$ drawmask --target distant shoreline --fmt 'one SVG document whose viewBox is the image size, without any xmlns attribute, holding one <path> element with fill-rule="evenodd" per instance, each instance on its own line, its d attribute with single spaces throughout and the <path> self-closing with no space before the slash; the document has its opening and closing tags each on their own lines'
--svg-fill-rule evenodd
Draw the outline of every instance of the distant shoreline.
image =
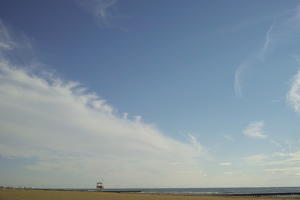
<svg viewBox="0 0 300 200">
<path fill-rule="evenodd" d="M 155 200 L 153 199 L 162 200 L 174 200 L 172 199 L 181 200 L 229 200 L 227 199 L 243 200 L 251 198 L 259 198 L 260 200 L 277 199 L 288 199 L 293 198 L 300 199 L 300 193 L 283 193 L 277 194 L 273 193 L 263 194 L 170 194 L 148 193 L 135 192 L 129 191 L 130 192 L 122 191 L 111 191 L 101 192 L 82 190 L 74 190 L 52 189 L 18 189 L 4 189 L 0 190 L 0 200 L 13 200 L 17 199 L 28 200 L 34 200 L 43 199 L 48 200 L 52 199 L 73 200 L 78 200 L 83 199 L 87 200 L 91 199 L 112 200 Z"/>
</svg>

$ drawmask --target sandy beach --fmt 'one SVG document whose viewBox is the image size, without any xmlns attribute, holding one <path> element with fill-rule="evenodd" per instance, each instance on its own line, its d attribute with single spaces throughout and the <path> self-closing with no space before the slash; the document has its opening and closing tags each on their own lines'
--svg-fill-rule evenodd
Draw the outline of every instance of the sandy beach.
<svg viewBox="0 0 300 200">
<path fill-rule="evenodd" d="M 89 192 L 67 191 L 54 191 L 32 190 L 0 190 L 0 200 L 39 200 L 43 199 L 44 200 L 228 200 L 232 199 L 236 200 L 251 199 L 256 199 L 255 197 L 241 197 L 219 196 L 194 196 L 180 195 L 158 194 L 150 194 L 128 193 L 119 193 L 97 192 Z M 256 198 L 262 200 L 271 200 L 288 199 L 286 198 L 282 198 L 260 197 Z"/>
</svg>

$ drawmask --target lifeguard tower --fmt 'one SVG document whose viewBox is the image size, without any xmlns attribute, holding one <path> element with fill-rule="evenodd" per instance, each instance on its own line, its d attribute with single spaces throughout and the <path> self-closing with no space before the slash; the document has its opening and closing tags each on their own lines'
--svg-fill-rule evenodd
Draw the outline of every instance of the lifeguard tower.
<svg viewBox="0 0 300 200">
<path fill-rule="evenodd" d="M 97 192 L 98 191 L 102 191 L 104 189 L 103 182 L 99 181 L 98 181 L 96 185 Z"/>
</svg>

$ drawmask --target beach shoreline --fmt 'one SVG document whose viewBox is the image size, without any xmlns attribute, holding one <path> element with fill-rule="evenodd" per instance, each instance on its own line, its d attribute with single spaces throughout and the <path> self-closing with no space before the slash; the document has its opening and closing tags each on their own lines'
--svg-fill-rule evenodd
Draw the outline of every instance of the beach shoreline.
<svg viewBox="0 0 300 200">
<path fill-rule="evenodd" d="M 262 196 L 258 197 L 252 196 L 242 196 L 220 195 L 208 195 L 170 194 L 157 194 L 135 193 L 127 193 L 105 192 L 94 192 L 72 191 L 66 191 L 44 190 L 34 190 L 10 189 L 5 190 L 0 190 L 0 200 L 37 200 L 41 199 L 46 200 L 58 199 L 63 200 L 93 200 L 91 199 L 100 200 L 228 200 L 232 199 L 236 200 L 255 199 L 265 200 L 278 199 L 286 199 L 297 198 L 295 197 L 276 197 Z M 297 199 L 300 199 L 298 196 Z"/>
</svg>

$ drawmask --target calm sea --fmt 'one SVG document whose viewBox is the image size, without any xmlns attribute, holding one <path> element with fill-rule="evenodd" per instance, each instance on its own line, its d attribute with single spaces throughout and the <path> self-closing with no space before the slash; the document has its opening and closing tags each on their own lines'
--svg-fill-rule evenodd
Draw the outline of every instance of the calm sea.
<svg viewBox="0 0 300 200">
<path fill-rule="evenodd" d="M 295 197 L 300 198 L 300 187 L 242 187 L 240 188 L 236 187 L 233 188 L 125 188 L 127 189 L 121 188 L 105 188 L 103 192 L 126 192 L 143 193 L 166 194 L 170 194 L 193 195 L 259 195 L 257 196 L 263 195 L 267 195 L 279 197 Z M 80 189 L 78 188 L 74 189 L 68 188 L 53 188 L 49 189 L 43 188 L 38 188 L 45 190 L 55 190 L 76 191 L 80 191 L 93 192 L 98 191 L 94 188 L 89 188 L 91 189 L 85 188 Z"/>
<path fill-rule="evenodd" d="M 300 194 L 300 187 L 250 187 L 252 188 L 249 187 L 245 188 L 150 188 L 144 189 L 146 188 L 122 189 L 104 189 L 107 191 L 111 191 L 118 190 L 116 191 L 129 190 L 138 190 L 142 192 L 143 193 L 149 193 L 170 194 L 189 194 L 194 195 L 215 194 L 220 194 L 218 195 L 227 194 L 260 194 L 281 193 L 296 193 Z"/>
</svg>

